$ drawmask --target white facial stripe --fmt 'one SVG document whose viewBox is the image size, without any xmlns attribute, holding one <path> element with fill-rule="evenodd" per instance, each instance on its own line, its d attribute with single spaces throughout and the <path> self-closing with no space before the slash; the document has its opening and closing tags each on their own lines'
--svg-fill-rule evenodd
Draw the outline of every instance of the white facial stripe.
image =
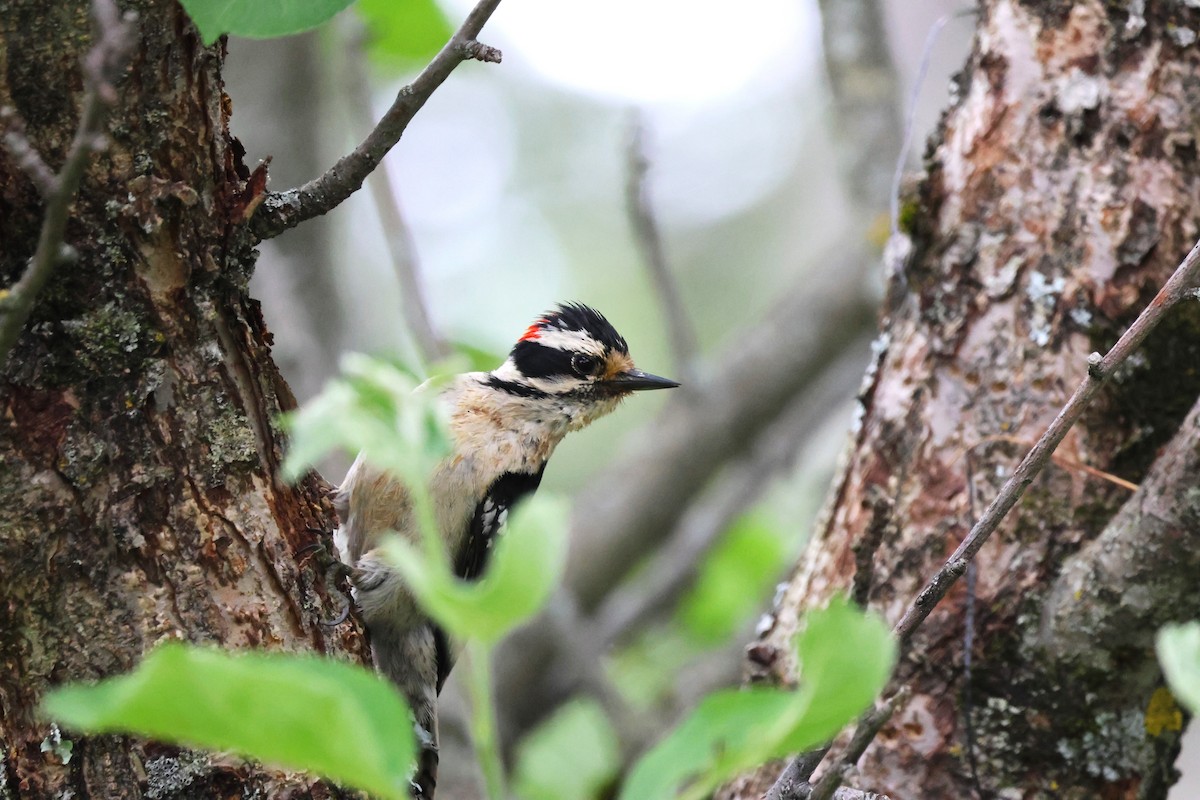
<svg viewBox="0 0 1200 800">
<path fill-rule="evenodd" d="M 512 360 L 508 358 L 499 368 L 495 369 L 492 373 L 495 377 L 503 381 L 512 382 L 518 382 L 523 380 L 523 377 Z"/>
<path fill-rule="evenodd" d="M 554 395 L 574 390 L 583 387 L 587 381 L 571 377 L 562 376 L 553 378 L 526 378 L 525 383 L 544 392 Z"/>
<path fill-rule="evenodd" d="M 538 344 L 555 349 L 584 352 L 598 356 L 603 355 L 603 346 L 596 342 L 591 336 L 584 332 L 571 330 L 560 330 L 551 328 L 541 330 L 535 340 Z"/>
</svg>

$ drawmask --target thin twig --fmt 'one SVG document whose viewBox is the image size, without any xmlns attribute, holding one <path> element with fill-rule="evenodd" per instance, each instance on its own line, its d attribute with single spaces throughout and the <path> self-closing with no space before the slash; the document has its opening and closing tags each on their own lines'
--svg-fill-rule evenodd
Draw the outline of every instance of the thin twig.
<svg viewBox="0 0 1200 800">
<path fill-rule="evenodd" d="M 36 250 L 21 278 L 9 290 L 0 290 L 0 363 L 6 360 L 33 308 L 36 298 L 59 265 L 73 254 L 64 241 L 69 208 L 81 181 L 90 156 L 104 145 L 103 124 L 108 111 L 118 100 L 114 83 L 120 75 L 134 46 L 136 14 L 129 12 L 121 15 L 113 0 L 93 0 L 94 43 L 83 59 L 82 68 L 85 88 L 80 120 L 60 173 L 50 176 L 44 162 L 24 137 L 22 121 L 13 122 L 16 112 L 6 114 L 10 130 L 3 139 L 19 164 L 28 171 L 47 202 Z"/>
<path fill-rule="evenodd" d="M 1051 457 L 1052 461 L 1065 469 L 1079 471 L 1096 478 L 1116 485 L 1133 492 L 1138 490 L 1138 485 L 1125 479 L 1070 458 L 1059 453 L 1054 453 Z M 952 465 L 962 455 L 969 457 L 972 452 L 983 445 L 998 442 L 1002 442 L 1021 445 L 1027 447 L 1031 446 L 1028 439 L 1002 434 L 997 434 L 983 437 L 973 445 L 965 448 L 950 461 Z"/>
<path fill-rule="evenodd" d="M 1093 353 L 1087 358 L 1088 369 L 1084 378 L 1042 436 L 1028 453 L 959 546 L 918 595 L 893 630 L 903 652 L 909 644 L 914 633 L 962 575 L 971 561 L 1050 459 L 1052 454 L 1108 377 L 1136 350 L 1169 310 L 1182 300 L 1193 297 L 1200 280 L 1200 241 L 1198 241 L 1155 297 L 1106 354 Z M 854 734 L 865 733 L 864 723 L 860 723 Z"/>
<path fill-rule="evenodd" d="M 690 384 L 695 375 L 697 347 L 697 337 L 684 307 L 678 287 L 669 267 L 656 217 L 653 210 L 646 179 L 648 164 L 644 149 L 645 127 L 642 115 L 635 114 L 631 126 L 627 158 L 626 205 L 637 243 L 640 248 L 666 319 L 668 336 L 671 346 L 675 367 L 684 385 Z"/>
<path fill-rule="evenodd" d="M 475 39 L 501 0 L 480 0 L 457 31 L 412 83 L 401 88 L 391 106 L 371 132 L 355 150 L 340 159 L 324 174 L 300 187 L 277 193 L 270 193 L 250 222 L 251 232 L 259 240 L 270 239 L 308 219 L 325 214 L 339 205 L 361 187 L 366 178 L 398 141 L 409 123 L 433 93 L 464 60 L 474 59 L 498 63 L 501 57 L 500 50 L 478 43 Z"/>
<path fill-rule="evenodd" d="M 17 165 L 29 178 L 43 199 L 48 199 L 57 189 L 57 177 L 43 159 L 27 136 L 24 121 L 12 108 L 7 106 L 0 109 L 0 128 L 4 129 L 3 140 L 5 148 L 13 158 Z"/>
<path fill-rule="evenodd" d="M 829 744 L 820 748 L 806 752 L 793 758 L 765 796 L 764 800 L 781 800 L 805 797 L 812 792 L 811 776 L 829 751 Z"/>
<path fill-rule="evenodd" d="M 816 377 L 779 416 L 776 421 L 760 433 L 751 452 L 726 467 L 710 491 L 688 508 L 675 526 L 670 538 L 656 551 L 642 571 L 644 579 L 609 595 L 593 616 L 593 631 L 586 634 L 601 653 L 646 625 L 646 621 L 670 606 L 694 581 L 700 564 L 728 527 L 772 485 L 772 479 L 791 467 L 805 442 L 850 397 L 861 376 L 862 357 L 869 345 L 865 338 L 847 348 L 845 356 Z"/>
<path fill-rule="evenodd" d="M 984 800 L 985 794 L 979 775 L 974 726 L 972 682 L 973 652 L 976 629 L 976 615 L 977 563 L 972 560 L 966 573 L 966 596 L 964 614 L 962 711 L 963 715 L 966 753 L 973 785 L 980 800 Z M 968 451 L 965 461 L 966 478 L 968 493 L 968 510 L 972 520 L 977 518 L 977 489 L 974 477 L 975 472 L 974 451 Z"/>
<path fill-rule="evenodd" d="M 415 248 L 410 229 L 400 207 L 386 165 L 370 173 L 367 181 L 379 218 L 386 243 L 400 287 L 403 318 L 424 363 L 430 364 L 448 357 L 451 351 L 446 341 L 435 328 L 428 310 L 420 278 Z M 356 29 L 348 31 L 345 68 L 347 94 L 354 113 L 368 128 L 374 118 L 371 106 L 369 77 L 366 70 L 362 26 L 357 24 Z"/>
<path fill-rule="evenodd" d="M 907 643 L 916 629 L 965 570 L 967 562 L 972 559 L 1043 468 L 1068 431 L 1079 418 L 1104 381 L 1134 352 L 1173 306 L 1189 296 L 1200 282 L 1200 242 L 1196 243 L 1157 295 L 1104 357 L 1095 352 L 1089 356 L 1087 373 L 1081 383 L 1042 436 L 1021 462 L 965 539 L 913 602 L 893 631 L 903 645 Z"/>
<path fill-rule="evenodd" d="M 911 695 L 911 688 L 906 686 L 900 689 L 890 698 L 863 715 L 851 739 L 839 756 L 834 766 L 829 769 L 814 786 L 807 800 L 832 800 L 847 769 L 858 761 L 874 738 L 898 708 L 906 703 Z"/>
</svg>

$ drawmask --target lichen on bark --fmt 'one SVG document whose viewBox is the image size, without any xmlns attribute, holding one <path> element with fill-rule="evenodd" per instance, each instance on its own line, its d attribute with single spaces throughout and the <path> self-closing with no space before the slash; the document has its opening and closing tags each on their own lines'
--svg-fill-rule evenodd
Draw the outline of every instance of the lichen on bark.
<svg viewBox="0 0 1200 800">
<path fill-rule="evenodd" d="M 269 335 L 245 287 L 255 259 L 242 219 L 230 212 L 247 174 L 228 128 L 229 105 L 219 74 L 225 46 L 205 48 L 180 6 L 163 0 L 132 0 L 124 5 L 139 12 L 139 45 L 121 84 L 107 149 L 90 163 L 73 208 L 66 239 L 77 254 L 49 283 L 0 377 L 0 593 L 0 776 L 23 797 L 261 796 L 331 797 L 339 791 L 306 777 L 192 755 L 128 737 L 64 734 L 72 744 L 69 761 L 57 747 L 41 748 L 51 731 L 35 710 L 48 687 L 125 671 L 162 639 L 335 653 L 362 661 L 368 659 L 360 629 L 352 622 L 330 633 L 320 625 L 344 600 L 328 597 L 321 568 L 307 546 L 324 542 L 334 520 L 323 486 L 313 477 L 290 489 L 276 479 L 283 443 L 273 418 L 293 400 L 270 359 Z M 0 104 L 15 108 L 39 152 L 56 169 L 78 121 L 79 63 L 90 42 L 87 1 L 0 0 Z M 0 158 L 0 285 L 11 285 L 33 249 L 42 212 L 37 192 L 5 153 Z"/>
</svg>

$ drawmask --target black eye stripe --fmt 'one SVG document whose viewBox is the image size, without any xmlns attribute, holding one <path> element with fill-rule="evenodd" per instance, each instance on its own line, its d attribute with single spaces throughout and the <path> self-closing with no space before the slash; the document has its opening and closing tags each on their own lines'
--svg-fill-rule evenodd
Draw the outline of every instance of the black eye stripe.
<svg viewBox="0 0 1200 800">
<path fill-rule="evenodd" d="M 528 378 L 573 377 L 575 373 L 572 368 L 572 352 L 542 345 L 534 341 L 520 341 L 513 349 L 511 357 L 521 374 Z"/>
</svg>

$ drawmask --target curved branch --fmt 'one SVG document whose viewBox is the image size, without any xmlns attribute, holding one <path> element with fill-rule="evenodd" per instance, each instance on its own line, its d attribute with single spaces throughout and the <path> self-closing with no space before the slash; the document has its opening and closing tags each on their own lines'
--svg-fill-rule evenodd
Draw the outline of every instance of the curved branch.
<svg viewBox="0 0 1200 800">
<path fill-rule="evenodd" d="M 92 0 L 95 42 L 83 60 L 84 95 L 80 120 L 60 173 L 53 174 L 24 135 L 24 125 L 14 112 L 5 109 L 4 120 L 8 128 L 3 140 L 17 162 L 26 171 L 47 202 L 36 250 L 20 280 L 8 290 L 0 291 L 0 365 L 7 358 L 33 308 L 37 296 L 60 264 L 69 259 L 71 252 L 64 242 L 70 207 L 91 155 L 106 145 L 102 127 L 108 112 L 118 100 L 114 83 L 123 71 L 135 42 L 135 15 L 132 11 L 122 15 L 113 0 Z"/>
<path fill-rule="evenodd" d="M 673 530 L 678 516 L 723 465 L 749 450 L 761 430 L 774 421 L 798 392 L 844 353 L 846 348 L 874 324 L 874 307 L 856 277 L 872 258 L 852 250 L 826 260 L 818 275 L 806 275 L 803 286 L 788 293 L 780 304 L 734 341 L 731 349 L 711 368 L 711 377 L 683 387 L 664 408 L 654 426 L 655 436 L 646 438 L 593 481 L 595 488 L 578 498 L 572 520 L 573 549 L 565 581 L 586 613 L 591 613 L 611 587 Z"/>
<path fill-rule="evenodd" d="M 402 136 L 408 124 L 433 93 L 463 60 L 473 59 L 497 63 L 501 61 L 501 51 L 475 41 L 476 37 L 501 0 L 480 0 L 455 34 L 412 83 L 401 88 L 392 105 L 371 132 L 355 150 L 343 157 L 322 175 L 300 187 L 277 193 L 269 193 L 250 222 L 251 232 L 259 241 L 269 239 L 311 218 L 325 214 L 339 205 L 358 189 Z"/>
<path fill-rule="evenodd" d="M 1200 610 L 1195 589 L 1196 576 L 1200 574 L 1200 452 L 1200 402 L 1196 403 L 1169 444 L 1165 447 L 1138 488 L 1096 539 L 1065 562 L 1045 607 L 1040 638 L 1048 654 L 1062 662 L 1104 669 L 1110 668 L 1113 652 L 1124 647 L 1150 648 L 1155 630 L 1168 621 L 1193 618 Z"/>
</svg>

